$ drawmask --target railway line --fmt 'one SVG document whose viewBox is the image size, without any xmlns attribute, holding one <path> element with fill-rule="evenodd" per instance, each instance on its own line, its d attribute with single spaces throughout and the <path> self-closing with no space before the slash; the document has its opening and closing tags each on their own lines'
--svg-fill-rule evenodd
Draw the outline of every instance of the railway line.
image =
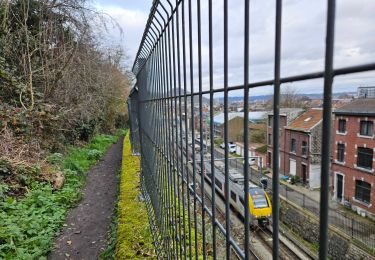
<svg viewBox="0 0 375 260">
<path fill-rule="evenodd" d="M 250 253 L 254 259 L 272 259 L 272 233 L 271 229 L 258 226 L 251 232 L 250 244 Z M 288 240 L 284 237 L 280 238 L 280 259 L 301 259 L 305 260 L 310 259 L 314 259 L 303 251 L 300 246 Z M 239 245 L 242 245 L 241 248 L 243 251 L 243 244 L 244 238 L 243 236 L 244 222 L 241 214 L 231 207 L 231 213 L 230 220 L 232 225 L 231 235 Z M 219 222 L 225 227 L 225 204 L 223 196 L 216 191 L 216 215 Z M 205 183 L 204 184 L 205 189 L 204 194 L 205 205 L 212 211 L 211 190 L 211 183 L 204 179 Z M 201 172 L 199 166 L 196 164 L 197 174 L 195 180 L 197 184 L 196 191 L 197 195 L 202 197 L 201 184 Z M 193 180 L 193 171 L 192 166 L 189 162 L 188 164 L 190 180 Z M 235 250 L 232 250 L 232 256 L 240 259 L 241 257 L 237 254 Z M 189 187 L 190 192 L 194 193 L 193 189 Z"/>
</svg>

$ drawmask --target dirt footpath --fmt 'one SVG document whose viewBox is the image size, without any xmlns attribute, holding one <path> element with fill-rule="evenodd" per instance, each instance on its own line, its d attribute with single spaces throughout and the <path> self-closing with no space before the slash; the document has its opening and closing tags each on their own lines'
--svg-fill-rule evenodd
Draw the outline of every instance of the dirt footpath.
<svg viewBox="0 0 375 260">
<path fill-rule="evenodd" d="M 55 246 L 51 253 L 48 255 L 48 259 L 86 259 L 84 260 L 98 259 L 100 254 L 107 246 L 107 239 L 110 226 L 117 197 L 118 180 L 117 176 L 121 166 L 123 138 L 121 138 L 116 144 L 112 145 L 103 159 L 87 173 L 86 185 L 83 190 L 83 198 L 77 207 L 70 210 L 68 214 L 64 228 L 61 235 L 55 241 Z"/>
</svg>

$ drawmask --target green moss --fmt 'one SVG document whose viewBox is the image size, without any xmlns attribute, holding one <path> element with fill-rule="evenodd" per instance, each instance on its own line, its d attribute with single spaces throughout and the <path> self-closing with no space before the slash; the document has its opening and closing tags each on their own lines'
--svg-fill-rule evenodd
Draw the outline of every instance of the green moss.
<svg viewBox="0 0 375 260">
<path fill-rule="evenodd" d="M 156 258 L 153 242 L 148 219 L 147 211 L 144 203 L 139 201 L 138 197 L 140 194 L 140 163 L 139 158 L 131 155 L 130 143 L 128 138 L 125 138 L 124 142 L 120 190 L 118 209 L 118 229 L 117 234 L 116 259 L 133 259 Z M 202 237 L 200 232 L 197 233 L 198 241 L 198 259 L 203 259 L 202 251 L 203 247 Z M 179 206 L 177 197 L 175 201 L 177 207 L 180 206 L 178 214 L 182 217 L 183 212 L 182 201 Z M 194 228 L 193 222 L 190 234 L 194 242 L 195 233 L 197 232 Z M 195 258 L 195 245 L 192 241 L 192 257 Z M 186 217 L 184 226 L 189 227 L 188 218 Z M 185 216 L 188 214 L 187 208 L 185 208 Z M 174 196 L 171 189 L 170 197 Z M 189 240 L 187 239 L 187 245 L 189 248 Z M 167 193 L 167 188 L 163 190 Z"/>
<path fill-rule="evenodd" d="M 145 205 L 141 202 L 137 198 L 140 193 L 139 186 L 139 177 L 140 165 L 139 158 L 131 155 L 131 151 L 129 138 L 127 136 L 124 140 L 120 190 L 118 206 L 118 230 L 117 235 L 116 258 L 119 259 L 142 259 L 147 257 L 152 258 L 156 258 L 150 229 Z"/>
</svg>

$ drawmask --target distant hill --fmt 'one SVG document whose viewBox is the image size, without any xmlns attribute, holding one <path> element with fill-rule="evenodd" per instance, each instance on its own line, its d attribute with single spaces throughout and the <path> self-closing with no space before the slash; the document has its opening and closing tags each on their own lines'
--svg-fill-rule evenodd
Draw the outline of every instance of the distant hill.
<svg viewBox="0 0 375 260">
<path fill-rule="evenodd" d="M 269 100 L 274 96 L 272 95 L 259 95 L 255 96 L 250 96 L 249 99 L 251 101 L 265 101 Z M 302 97 L 307 97 L 311 99 L 322 99 L 323 97 L 323 93 L 311 93 L 309 94 L 296 94 L 297 96 Z M 356 95 L 356 92 L 336 92 L 338 93 L 333 93 L 333 98 L 337 98 L 344 95 Z M 230 103 L 243 101 L 243 96 L 236 96 L 234 97 L 230 97 L 228 98 L 229 102 Z M 218 98 L 215 99 L 221 104 L 224 103 L 224 97 L 220 97 Z"/>
</svg>

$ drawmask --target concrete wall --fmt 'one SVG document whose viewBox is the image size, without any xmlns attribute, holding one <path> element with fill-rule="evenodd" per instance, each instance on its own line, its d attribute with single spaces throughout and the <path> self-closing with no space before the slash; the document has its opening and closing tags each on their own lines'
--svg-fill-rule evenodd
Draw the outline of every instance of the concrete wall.
<svg viewBox="0 0 375 260">
<path fill-rule="evenodd" d="M 319 164 L 310 164 L 310 171 L 309 186 L 311 189 L 315 189 L 320 188 L 321 182 L 321 165 Z"/>
</svg>

